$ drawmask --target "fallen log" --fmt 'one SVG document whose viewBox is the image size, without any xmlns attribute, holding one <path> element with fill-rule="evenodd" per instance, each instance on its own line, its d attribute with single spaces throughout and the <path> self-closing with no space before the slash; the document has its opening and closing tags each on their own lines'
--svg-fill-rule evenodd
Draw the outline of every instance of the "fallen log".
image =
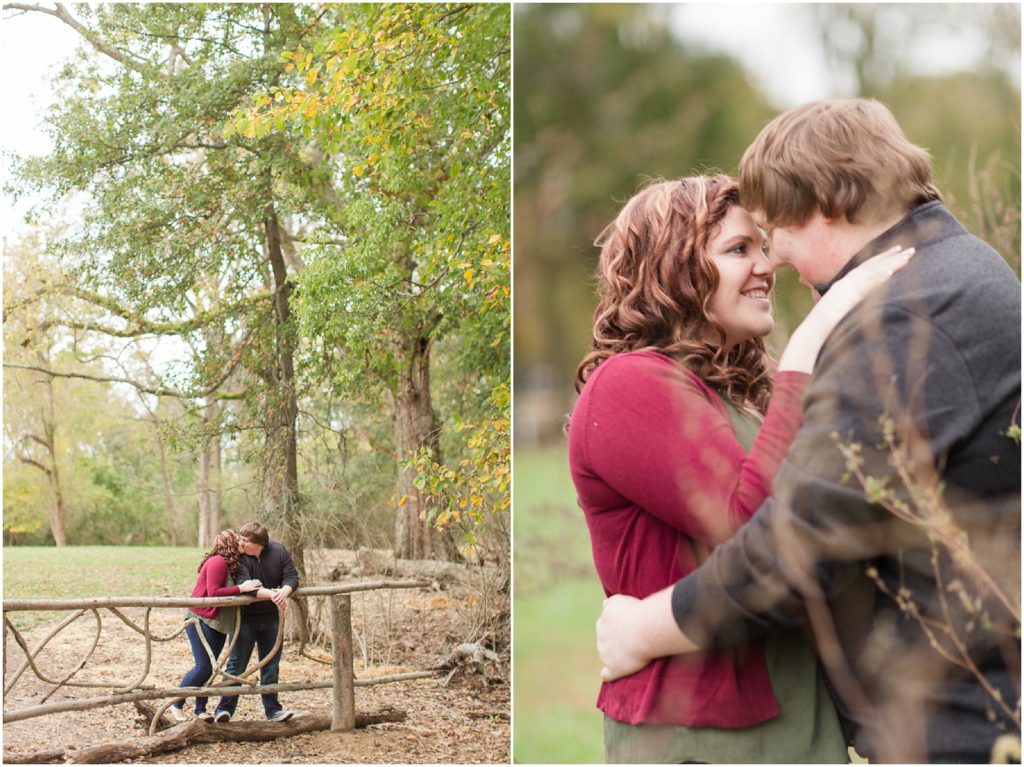
<svg viewBox="0 0 1024 767">
<path fill-rule="evenodd" d="M 179 750 L 193 744 L 204 744 L 229 741 L 238 742 L 261 742 L 304 733 L 331 729 L 332 714 L 298 714 L 288 722 L 239 721 L 220 724 L 203 722 L 196 720 L 176 725 L 154 736 L 138 738 L 131 742 L 117 742 L 77 749 L 67 749 L 26 754 L 4 753 L 4 762 L 31 764 L 54 763 L 114 763 Z M 407 715 L 405 711 L 386 707 L 378 712 L 356 714 L 355 727 L 361 728 L 380 723 L 406 721 Z"/>
<path fill-rule="evenodd" d="M 44 751 L 31 754 L 21 755 L 13 753 L 5 753 L 3 757 L 4 764 L 38 764 L 63 763 L 64 759 L 64 749 Z"/>
<path fill-rule="evenodd" d="M 155 706 L 143 701 L 134 701 L 134 706 L 141 716 L 135 721 L 147 730 L 157 710 Z M 178 724 L 166 711 L 160 716 L 160 724 L 158 729 L 167 729 Z"/>
</svg>

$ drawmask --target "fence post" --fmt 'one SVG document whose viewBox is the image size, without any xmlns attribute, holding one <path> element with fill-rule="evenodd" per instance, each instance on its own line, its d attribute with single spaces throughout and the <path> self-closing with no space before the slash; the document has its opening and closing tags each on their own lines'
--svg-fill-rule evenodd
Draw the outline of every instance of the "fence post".
<svg viewBox="0 0 1024 767">
<path fill-rule="evenodd" d="M 333 710 L 331 730 L 350 731 L 355 727 L 354 679 L 351 619 L 351 597 L 347 594 L 330 596 L 331 630 L 331 641 L 333 661 Z"/>
</svg>

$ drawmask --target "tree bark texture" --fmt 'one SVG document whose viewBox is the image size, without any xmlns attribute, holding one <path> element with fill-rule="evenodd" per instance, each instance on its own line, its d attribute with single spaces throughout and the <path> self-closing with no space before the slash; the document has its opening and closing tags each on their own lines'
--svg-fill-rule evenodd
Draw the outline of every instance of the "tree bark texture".
<svg viewBox="0 0 1024 767">
<path fill-rule="evenodd" d="M 304 550 L 300 513 L 297 459 L 297 415 L 298 411 L 294 364 L 295 330 L 290 305 L 291 287 L 287 281 L 287 268 L 282 247 L 280 229 L 274 205 L 270 203 L 266 207 L 264 215 L 265 245 L 270 265 L 274 295 L 275 345 L 274 389 L 271 409 L 265 416 L 264 426 L 267 438 L 267 449 L 264 467 L 264 503 L 269 519 L 280 520 L 281 539 L 291 554 L 302 581 L 305 577 Z M 288 637 L 304 643 L 309 639 L 305 605 L 288 613 Z"/>
<path fill-rule="evenodd" d="M 392 343 L 397 372 L 395 399 L 396 413 L 396 442 L 399 461 L 409 461 L 421 448 L 427 448 L 438 463 L 441 459 L 439 441 L 439 428 L 432 404 L 430 388 L 430 356 L 432 341 L 424 332 L 415 332 L 398 338 Z M 454 549 L 450 534 L 436 529 L 429 521 L 434 504 L 415 487 L 416 469 L 412 466 L 398 469 L 397 496 L 408 500 L 396 511 L 395 538 L 395 549 L 397 558 L 416 559 L 451 559 Z"/>
<path fill-rule="evenodd" d="M 211 546 L 212 539 L 210 535 L 211 523 L 209 488 L 210 465 L 208 443 L 205 439 L 200 441 L 197 451 L 198 467 L 197 484 L 198 517 L 197 542 L 198 546 L 205 549 Z"/>
<path fill-rule="evenodd" d="M 61 485 L 56 440 L 55 400 L 52 379 L 48 379 L 46 383 L 48 394 L 49 414 L 43 418 L 44 432 L 44 446 L 47 451 L 50 463 L 48 476 L 53 494 L 53 505 L 50 518 L 51 530 L 56 546 L 62 546 L 66 545 L 65 525 L 66 521 L 66 506 Z"/>
<path fill-rule="evenodd" d="M 198 451 L 198 467 L 197 490 L 199 512 L 197 541 L 200 547 L 205 548 L 210 546 L 221 526 L 220 517 L 221 492 L 220 483 L 221 445 L 219 427 L 215 427 L 219 414 L 219 406 L 215 397 L 210 393 L 205 399 L 202 417 L 203 435 L 200 440 Z"/>
</svg>

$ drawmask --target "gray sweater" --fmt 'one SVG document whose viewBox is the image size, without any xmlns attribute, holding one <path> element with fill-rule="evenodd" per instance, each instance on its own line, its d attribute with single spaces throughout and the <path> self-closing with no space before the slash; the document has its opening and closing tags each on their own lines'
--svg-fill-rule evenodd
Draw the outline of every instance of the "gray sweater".
<svg viewBox="0 0 1024 767">
<path fill-rule="evenodd" d="M 1006 435 L 1021 397 L 1021 285 L 1010 268 L 987 244 L 968 234 L 939 201 L 917 206 L 903 221 L 867 245 L 835 279 L 865 259 L 897 243 L 918 250 L 912 262 L 841 322 L 823 346 L 804 402 L 805 420 L 775 481 L 773 493 L 750 522 L 673 590 L 673 612 L 683 633 L 703 647 L 735 644 L 779 625 L 810 624 L 839 706 L 859 754 L 872 758 L 988 761 L 990 746 L 1002 731 L 1015 731 L 991 690 L 1013 709 L 1018 699 L 1020 641 L 1012 636 L 1013 620 L 995 593 L 977 579 L 978 569 L 954 566 L 950 547 L 968 551 L 1019 610 L 1020 560 L 1020 447 Z M 860 469 L 909 505 L 904 519 L 872 502 L 839 446 L 859 445 Z M 940 503 L 915 503 L 897 474 L 887 442 L 908 447 L 907 463 L 920 486 L 941 491 Z M 961 647 L 984 680 L 965 668 Z M 954 525 L 944 524 L 938 508 L 948 508 Z"/>
</svg>

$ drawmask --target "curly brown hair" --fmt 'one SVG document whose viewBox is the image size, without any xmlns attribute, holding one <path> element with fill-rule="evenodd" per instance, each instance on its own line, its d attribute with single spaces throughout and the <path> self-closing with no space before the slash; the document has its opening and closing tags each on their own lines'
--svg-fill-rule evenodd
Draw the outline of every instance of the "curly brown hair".
<svg viewBox="0 0 1024 767">
<path fill-rule="evenodd" d="M 594 312 L 592 349 L 582 360 L 576 371 L 576 391 L 580 391 L 593 370 L 606 359 L 623 351 L 658 350 L 685 365 L 738 409 L 764 414 L 771 393 L 770 360 L 762 337 L 725 348 L 726 333 L 708 306 L 719 281 L 719 272 L 706 252 L 708 242 L 731 207 L 740 203 L 738 183 L 726 175 L 708 175 L 654 183 L 630 199 L 614 221 L 603 230 L 594 243 L 601 248 L 598 275 L 601 298 Z M 721 338 L 717 344 L 705 340 L 711 334 Z"/>
<path fill-rule="evenodd" d="M 219 555 L 225 559 L 230 573 L 233 575 L 238 571 L 240 554 L 239 547 L 239 540 L 237 535 L 232 529 L 225 529 L 218 533 L 209 552 L 204 557 L 200 564 L 197 572 L 201 570 L 206 561 L 212 556 Z"/>
</svg>

